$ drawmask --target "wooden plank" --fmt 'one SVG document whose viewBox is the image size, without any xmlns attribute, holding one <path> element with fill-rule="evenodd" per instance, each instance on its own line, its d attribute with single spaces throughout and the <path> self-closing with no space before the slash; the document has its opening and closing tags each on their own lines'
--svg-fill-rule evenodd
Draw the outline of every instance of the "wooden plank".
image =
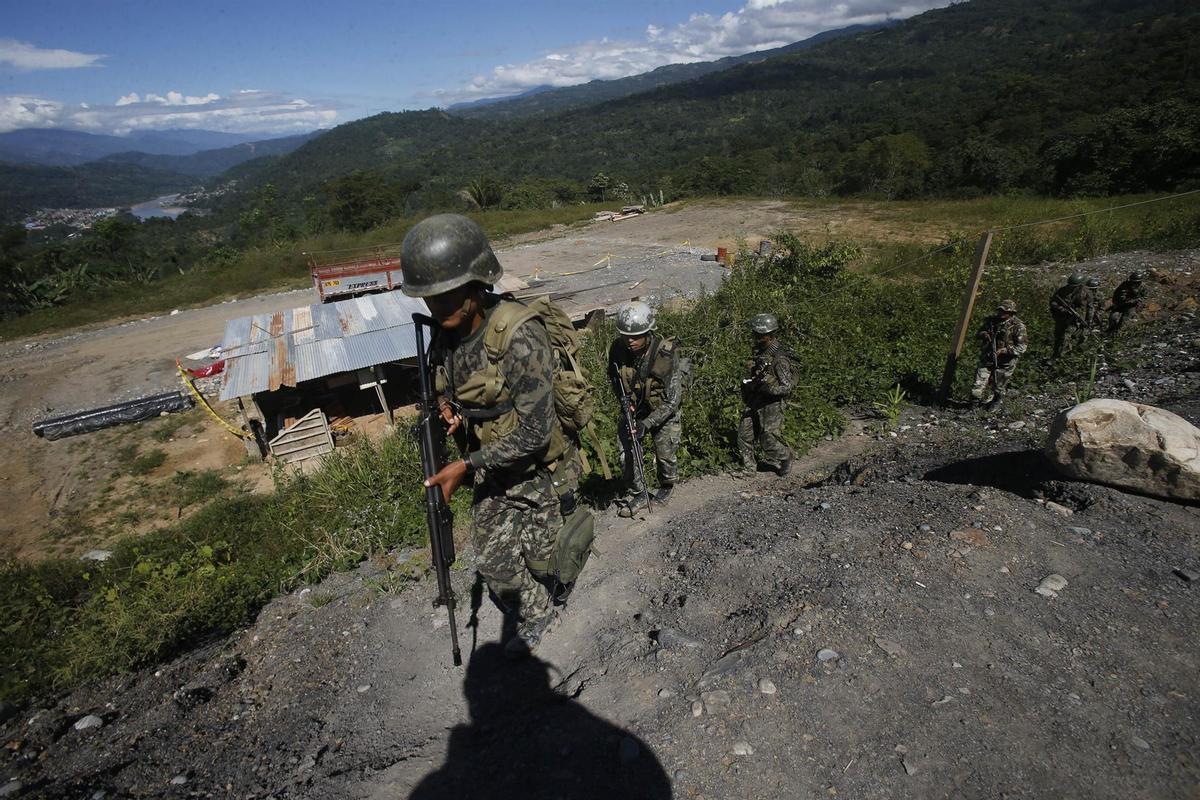
<svg viewBox="0 0 1200 800">
<path fill-rule="evenodd" d="M 984 271 L 993 236 L 992 231 L 986 231 L 981 237 L 976 249 L 974 266 L 965 289 L 959 317 L 952 335 L 951 351 L 948 355 L 938 396 L 944 401 L 948 400 L 959 358 L 963 348 L 978 290 Z"/>
</svg>

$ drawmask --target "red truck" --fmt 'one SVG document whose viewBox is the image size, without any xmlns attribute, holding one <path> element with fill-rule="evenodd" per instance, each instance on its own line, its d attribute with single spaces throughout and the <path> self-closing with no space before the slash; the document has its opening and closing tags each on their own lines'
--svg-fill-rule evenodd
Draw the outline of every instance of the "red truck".
<svg viewBox="0 0 1200 800">
<path fill-rule="evenodd" d="M 310 272 L 314 285 L 321 302 L 329 302 L 373 292 L 386 291 L 399 288 L 401 283 L 400 257 L 376 251 L 355 255 L 329 253 L 308 253 Z"/>
</svg>

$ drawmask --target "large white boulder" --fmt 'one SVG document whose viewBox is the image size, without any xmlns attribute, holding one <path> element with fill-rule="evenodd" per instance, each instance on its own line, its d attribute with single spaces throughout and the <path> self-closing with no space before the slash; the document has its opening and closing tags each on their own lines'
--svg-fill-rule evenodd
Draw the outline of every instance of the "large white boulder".
<svg viewBox="0 0 1200 800">
<path fill-rule="evenodd" d="M 1065 476 L 1107 484 L 1151 495 L 1184 500 L 1200 500 L 1200 430 L 1178 415 L 1152 406 L 1112 399 L 1094 399 L 1060 413 L 1052 425 L 1045 450 L 1047 456 Z"/>
</svg>

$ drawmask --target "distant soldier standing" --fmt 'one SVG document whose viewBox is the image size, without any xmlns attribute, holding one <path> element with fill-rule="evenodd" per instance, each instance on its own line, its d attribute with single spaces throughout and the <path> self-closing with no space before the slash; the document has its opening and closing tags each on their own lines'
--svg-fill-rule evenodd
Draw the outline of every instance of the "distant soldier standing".
<svg viewBox="0 0 1200 800">
<path fill-rule="evenodd" d="M 1054 343 L 1052 358 L 1057 358 L 1068 349 L 1068 336 L 1074 336 L 1076 331 L 1085 324 L 1088 302 L 1084 276 L 1078 272 L 1070 276 L 1066 285 L 1062 286 L 1052 295 L 1049 306 L 1055 324 Z"/>
<path fill-rule="evenodd" d="M 1137 270 L 1130 274 L 1128 279 L 1120 284 L 1113 293 L 1111 306 L 1109 311 L 1107 332 L 1111 334 L 1117 332 L 1134 312 L 1138 310 L 1148 294 L 1144 283 L 1146 276 L 1145 271 Z"/>
<path fill-rule="evenodd" d="M 635 421 L 632 432 L 622 417 L 619 427 L 625 478 L 632 495 L 620 516 L 631 517 L 649 506 L 650 498 L 638 464 L 634 464 L 633 439 L 641 440 L 648 432 L 653 438 L 659 488 L 654 497 L 656 503 L 666 503 L 677 479 L 677 454 L 681 437 L 681 408 L 684 379 L 689 366 L 687 359 L 681 358 L 674 341 L 655 334 L 656 314 L 645 302 L 633 301 L 618 307 L 616 325 L 620 335 L 610 347 L 608 372 L 616 396 L 627 395 Z"/>
<path fill-rule="evenodd" d="M 465 482 L 473 483 L 471 540 L 479 562 L 477 567 L 517 635 L 506 644 L 506 651 L 518 656 L 534 649 L 552 616 L 552 600 L 546 587 L 532 572 L 528 563 L 549 560 L 564 517 L 550 471 L 569 450 L 556 415 L 553 390 L 554 352 L 543 320 L 522 304 L 504 299 L 490 291 L 503 272 L 481 227 L 464 216 L 445 214 L 427 218 L 412 228 L 402 243 L 403 293 L 423 299 L 440 328 L 434 342 L 432 363 L 440 366 L 438 403 L 450 434 L 456 435 L 464 458 L 445 465 L 427 484 L 440 487 L 446 500 Z"/>
<path fill-rule="evenodd" d="M 1017 307 L 1014 300 L 1008 299 L 1003 301 L 997 308 L 996 314 L 986 320 L 979 334 L 982 346 L 972 394 L 976 401 L 982 402 L 988 387 L 992 387 L 993 395 L 986 405 L 987 411 L 995 410 L 1000 405 L 1003 391 L 1011 379 L 1020 356 L 1025 352 L 1028 346 L 1026 326 L 1016 315 Z"/>
<path fill-rule="evenodd" d="M 1098 277 L 1093 276 L 1087 279 L 1086 283 L 1087 291 L 1087 312 L 1085 316 L 1088 328 L 1097 329 L 1103 324 L 1105 300 L 1103 296 L 1101 282 Z"/>
<path fill-rule="evenodd" d="M 764 313 L 753 317 L 750 325 L 754 338 L 754 358 L 751 365 L 750 377 L 742 382 L 742 396 L 746 406 L 742 413 L 738 429 L 738 448 L 743 470 L 751 472 L 757 470 L 754 448 L 756 440 L 761 444 L 764 455 L 764 465 L 782 477 L 790 471 L 791 453 L 783 438 L 783 429 L 786 399 L 793 389 L 790 359 L 777 337 L 778 321 L 774 315 Z"/>
</svg>

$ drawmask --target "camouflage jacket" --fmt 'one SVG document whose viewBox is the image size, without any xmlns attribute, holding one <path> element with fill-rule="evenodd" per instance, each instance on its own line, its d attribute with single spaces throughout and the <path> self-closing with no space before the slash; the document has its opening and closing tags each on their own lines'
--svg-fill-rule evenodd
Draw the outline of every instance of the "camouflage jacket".
<svg viewBox="0 0 1200 800">
<path fill-rule="evenodd" d="M 674 341 L 652 333 L 646 349 L 636 354 L 629 350 L 623 337 L 618 337 L 609 350 L 609 374 L 633 401 L 635 406 L 635 415 L 649 430 L 655 430 L 679 412 L 682 402 L 684 378 L 689 366 L 686 359 L 680 357 Z M 614 382 L 614 394 L 621 395 Z"/>
<path fill-rule="evenodd" d="M 1089 298 L 1086 286 L 1077 286 L 1065 285 L 1057 290 L 1051 297 L 1049 305 L 1051 314 L 1058 318 L 1065 318 L 1080 323 L 1086 321 L 1089 311 Z"/>
<path fill-rule="evenodd" d="M 553 352 L 545 326 L 535 319 L 521 325 L 514 334 L 509 349 L 500 359 L 498 365 L 508 391 L 516 418 L 515 428 L 489 443 L 481 444 L 476 427 L 468 417 L 464 439 L 459 442 L 466 455 L 465 459 L 472 467 L 489 471 L 524 470 L 539 462 L 549 446 L 556 418 L 553 395 Z M 440 342 L 449 398 L 455 400 L 455 387 L 463 385 L 469 376 L 487 366 L 488 356 L 484 346 L 484 334 L 492 311 L 495 307 L 494 303 L 488 307 L 484 321 L 475 333 L 464 338 L 451 333 L 443 335 Z"/>
<path fill-rule="evenodd" d="M 993 346 L 997 360 L 1001 363 L 1019 358 L 1027 350 L 1028 344 L 1026 325 L 1015 315 L 1003 320 L 999 315 L 992 315 L 984 324 L 979 334 L 982 344 L 981 361 L 988 364 L 991 360 Z"/>
<path fill-rule="evenodd" d="M 748 402 L 768 403 L 787 397 L 792 391 L 794 386 L 789 355 L 780 342 L 775 341 L 769 347 L 755 354 L 751 367 L 750 376 L 744 387 Z"/>
<path fill-rule="evenodd" d="M 1119 310 L 1127 310 L 1136 308 L 1147 297 L 1148 293 L 1144 283 L 1126 280 L 1117 287 L 1112 296 L 1112 307 Z"/>
</svg>

